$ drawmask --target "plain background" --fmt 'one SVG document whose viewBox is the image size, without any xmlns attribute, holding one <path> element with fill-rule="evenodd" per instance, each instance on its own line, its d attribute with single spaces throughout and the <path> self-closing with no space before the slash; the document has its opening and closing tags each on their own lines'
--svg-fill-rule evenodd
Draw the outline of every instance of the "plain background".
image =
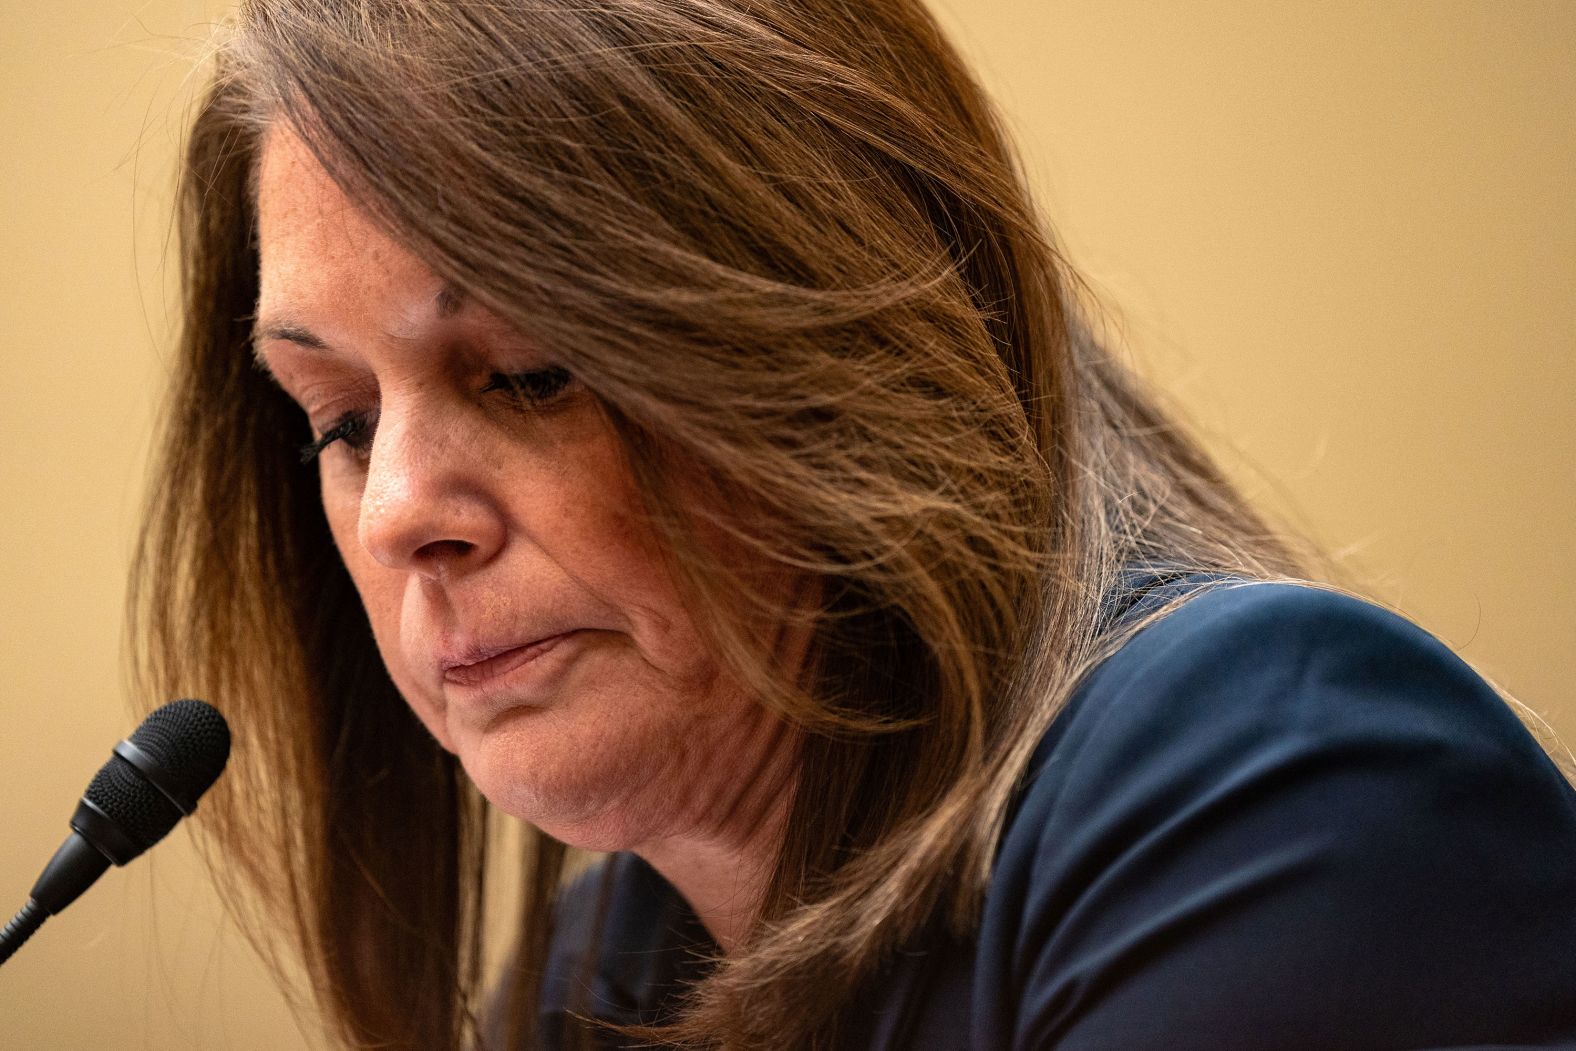
<svg viewBox="0 0 1576 1051">
<path fill-rule="evenodd" d="M 1134 362 L 1165 385 L 1253 493 L 1337 554 L 1369 592 L 1419 620 L 1576 740 L 1575 674 L 1576 366 L 1576 5 L 1564 0 L 1352 0 L 1267 4 L 1257 0 L 936 0 L 936 7 L 1010 117 L 1043 202 L 1072 257 L 1114 310 Z M 209 23 L 229 7 L 214 0 L 6 0 L 0 24 L 0 129 L 0 492 L 0 798 L 7 830 L 0 862 L 0 908 L 9 916 L 64 833 L 70 808 L 114 741 L 129 730 L 121 650 L 123 580 L 170 341 L 169 190 L 177 140 Z M 155 856 L 114 871 L 70 911 L 51 921 L 0 975 L 0 1048 L 288 1049 L 306 1044 L 241 939 L 220 917 L 181 831 Z"/>
</svg>

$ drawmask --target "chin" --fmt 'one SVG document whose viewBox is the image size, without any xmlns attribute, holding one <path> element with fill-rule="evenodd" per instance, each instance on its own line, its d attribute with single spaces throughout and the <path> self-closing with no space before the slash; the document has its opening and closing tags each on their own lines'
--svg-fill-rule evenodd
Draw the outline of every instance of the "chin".
<svg viewBox="0 0 1576 1051">
<path fill-rule="evenodd" d="M 591 851 L 624 851 L 650 835 L 651 824 L 637 818 L 639 789 L 652 752 L 639 746 L 636 734 L 576 733 L 584 728 L 566 724 L 559 712 L 526 709 L 500 717 L 486 731 L 462 741 L 456 753 L 475 786 L 492 805 L 570 846 Z"/>
</svg>

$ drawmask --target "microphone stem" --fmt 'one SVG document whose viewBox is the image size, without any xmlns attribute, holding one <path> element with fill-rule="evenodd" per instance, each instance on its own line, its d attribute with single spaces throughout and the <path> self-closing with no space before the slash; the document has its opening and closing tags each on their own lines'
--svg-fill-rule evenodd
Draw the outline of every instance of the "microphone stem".
<svg viewBox="0 0 1576 1051">
<path fill-rule="evenodd" d="M 9 959 L 45 921 L 49 914 L 31 897 L 28 902 L 0 932 L 0 965 Z"/>
</svg>

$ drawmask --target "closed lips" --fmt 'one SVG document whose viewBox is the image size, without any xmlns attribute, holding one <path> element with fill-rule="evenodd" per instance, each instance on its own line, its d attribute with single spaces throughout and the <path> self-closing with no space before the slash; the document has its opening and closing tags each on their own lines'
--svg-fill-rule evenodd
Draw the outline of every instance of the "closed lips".
<svg viewBox="0 0 1576 1051">
<path fill-rule="evenodd" d="M 501 651 L 489 656 L 467 663 L 453 663 L 446 666 L 444 676 L 446 681 L 460 685 L 474 686 L 505 674 L 546 653 L 574 632 L 565 632 Z"/>
</svg>

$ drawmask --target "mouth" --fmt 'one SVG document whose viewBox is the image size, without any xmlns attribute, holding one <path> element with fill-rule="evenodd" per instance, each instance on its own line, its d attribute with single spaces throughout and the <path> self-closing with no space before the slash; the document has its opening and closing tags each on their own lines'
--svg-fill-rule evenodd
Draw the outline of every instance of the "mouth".
<svg viewBox="0 0 1576 1051">
<path fill-rule="evenodd" d="M 516 646 L 475 651 L 442 662 L 443 679 L 446 683 L 463 686 L 481 686 L 507 675 L 547 654 L 559 644 L 577 633 L 572 630 Z"/>
</svg>

